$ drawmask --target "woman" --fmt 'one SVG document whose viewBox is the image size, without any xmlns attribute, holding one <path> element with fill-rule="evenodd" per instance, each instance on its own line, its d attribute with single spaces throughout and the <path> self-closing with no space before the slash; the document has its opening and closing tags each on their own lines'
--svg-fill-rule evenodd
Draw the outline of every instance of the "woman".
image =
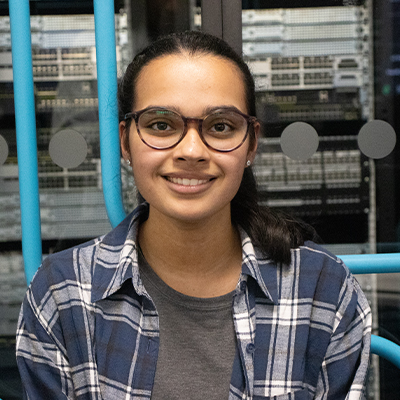
<svg viewBox="0 0 400 400">
<path fill-rule="evenodd" d="M 370 345 L 370 312 L 367 301 L 355 280 L 341 261 L 310 241 L 315 235 L 309 227 L 258 206 L 255 183 L 250 166 L 255 156 L 259 126 L 255 113 L 254 82 L 246 65 L 226 43 L 212 36 L 197 32 L 187 32 L 162 38 L 137 55 L 128 68 L 120 86 L 119 100 L 121 117 L 120 132 L 122 156 L 131 165 L 137 188 L 146 201 L 109 234 L 86 244 L 48 257 L 34 279 L 24 302 L 18 328 L 17 357 L 23 383 L 30 399 L 56 398 L 83 399 L 297 399 L 358 399 L 363 397 Z"/>
</svg>

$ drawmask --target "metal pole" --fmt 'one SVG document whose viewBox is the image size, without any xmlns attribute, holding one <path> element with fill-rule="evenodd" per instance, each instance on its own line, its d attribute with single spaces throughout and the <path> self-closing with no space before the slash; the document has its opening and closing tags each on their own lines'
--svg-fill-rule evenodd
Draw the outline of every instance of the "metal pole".
<svg viewBox="0 0 400 400">
<path fill-rule="evenodd" d="M 112 226 L 114 227 L 120 223 L 126 216 L 123 205 L 122 196 L 120 161 L 120 150 L 118 126 L 117 83 L 117 75 L 115 29 L 114 0 L 94 0 L 95 33 L 96 45 L 96 57 L 98 88 L 100 139 L 101 163 L 103 191 L 107 213 Z"/>
<path fill-rule="evenodd" d="M 375 335 L 371 335 L 371 352 L 380 356 L 391 362 L 398 368 L 400 368 L 400 346 L 392 342 L 387 339 Z"/>
<path fill-rule="evenodd" d="M 360 274 L 383 273 L 400 273 L 400 253 L 388 253 L 386 254 L 380 253 L 378 254 L 350 255 L 345 255 L 339 256 L 345 263 L 349 268 L 353 274 Z"/>
<path fill-rule="evenodd" d="M 40 210 L 37 152 L 36 127 L 32 59 L 29 0 L 9 0 L 9 5 L 12 51 L 14 96 L 17 144 L 21 216 L 22 238 L 22 247 L 26 279 L 29 284 L 41 263 L 42 257 Z"/>
</svg>

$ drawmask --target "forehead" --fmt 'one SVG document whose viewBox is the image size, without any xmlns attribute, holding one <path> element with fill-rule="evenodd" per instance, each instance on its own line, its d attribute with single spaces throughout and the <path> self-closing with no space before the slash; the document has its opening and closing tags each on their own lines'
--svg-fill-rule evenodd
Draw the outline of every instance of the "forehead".
<svg viewBox="0 0 400 400">
<path fill-rule="evenodd" d="M 207 54 L 198 54 L 192 55 L 185 53 L 162 56 L 151 61 L 140 72 L 136 81 L 135 94 L 135 109 L 141 109 L 153 105 L 160 105 L 167 106 L 171 104 L 181 103 L 185 105 L 196 103 L 200 104 L 209 102 L 213 104 L 219 102 L 223 105 L 234 105 L 246 113 L 245 86 L 242 73 L 233 61 L 218 56 Z"/>
</svg>

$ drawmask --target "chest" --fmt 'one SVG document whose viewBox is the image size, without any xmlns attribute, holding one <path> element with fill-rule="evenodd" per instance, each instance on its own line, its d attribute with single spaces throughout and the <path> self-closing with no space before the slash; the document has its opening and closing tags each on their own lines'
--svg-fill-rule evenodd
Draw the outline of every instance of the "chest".
<svg viewBox="0 0 400 400">
<path fill-rule="evenodd" d="M 284 300 L 277 306 L 256 297 L 253 308 L 245 296 L 233 305 L 232 309 L 225 317 L 209 318 L 201 322 L 192 316 L 185 319 L 171 319 L 169 325 L 164 323 L 173 344 L 162 343 L 163 335 L 159 335 L 162 318 L 151 300 L 119 293 L 99 303 L 90 315 L 91 335 L 80 340 L 90 341 L 91 353 L 87 361 L 93 366 L 103 398 L 134 399 L 148 398 L 154 389 L 157 366 L 165 344 L 176 353 L 176 349 L 186 346 L 188 351 L 182 359 L 182 354 L 174 354 L 175 358 L 163 360 L 175 377 L 185 372 L 188 353 L 196 362 L 196 357 L 212 354 L 208 361 L 223 353 L 217 344 L 226 347 L 226 343 L 221 339 L 222 331 L 217 329 L 219 324 L 232 331 L 235 357 L 231 358 L 232 348 L 219 358 L 228 360 L 222 363 L 226 373 L 226 367 L 230 370 L 230 387 L 245 393 L 251 385 L 254 394 L 264 395 L 272 386 L 276 395 L 288 389 L 295 390 L 302 386 L 307 374 L 318 374 L 309 366 L 320 365 L 330 334 L 313 328 L 318 317 L 318 307 L 306 301 L 295 307 Z M 195 330 L 199 323 L 204 323 L 203 330 Z M 209 336 L 204 336 L 204 331 L 215 335 L 214 339 Z M 228 328 L 227 315 L 232 325 Z M 82 379 L 76 374 L 75 379 Z M 195 361 L 189 369 L 196 365 Z"/>
</svg>

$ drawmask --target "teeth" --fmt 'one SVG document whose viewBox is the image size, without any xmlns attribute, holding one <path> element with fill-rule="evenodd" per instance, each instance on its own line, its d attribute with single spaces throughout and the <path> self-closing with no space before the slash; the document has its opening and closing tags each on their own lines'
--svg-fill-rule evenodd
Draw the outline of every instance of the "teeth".
<svg viewBox="0 0 400 400">
<path fill-rule="evenodd" d="M 186 186 L 194 186 L 203 184 L 207 182 L 207 180 L 192 179 L 182 178 L 176 178 L 168 177 L 168 181 L 169 180 L 174 183 Z"/>
</svg>

